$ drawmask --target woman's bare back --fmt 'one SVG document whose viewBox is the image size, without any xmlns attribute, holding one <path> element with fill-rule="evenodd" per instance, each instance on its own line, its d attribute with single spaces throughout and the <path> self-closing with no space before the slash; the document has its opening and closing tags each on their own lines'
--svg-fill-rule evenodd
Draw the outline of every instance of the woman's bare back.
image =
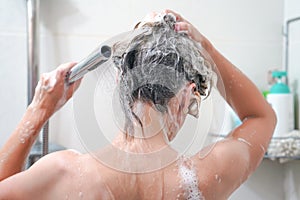
<svg viewBox="0 0 300 200">
<path fill-rule="evenodd" d="M 226 161 L 226 155 L 219 153 L 224 150 L 223 144 L 227 150 L 229 145 L 221 141 L 213 147 L 208 155 L 202 158 L 197 154 L 191 157 L 181 157 L 176 161 L 166 167 L 156 171 L 147 173 L 131 173 L 121 172 L 106 166 L 89 154 L 80 154 L 70 150 L 56 153 L 48 156 L 40 163 L 36 163 L 40 166 L 42 162 L 51 163 L 56 163 L 51 170 L 55 177 L 51 182 L 44 186 L 45 192 L 41 193 L 41 199 L 137 199 L 141 200 L 154 199 L 226 199 L 235 188 L 240 185 L 237 183 L 242 183 L 246 172 L 251 173 L 246 169 L 241 166 L 236 166 L 239 157 L 232 157 L 232 162 Z M 240 146 L 245 144 L 236 144 Z M 231 162 L 231 166 L 227 165 Z"/>
</svg>

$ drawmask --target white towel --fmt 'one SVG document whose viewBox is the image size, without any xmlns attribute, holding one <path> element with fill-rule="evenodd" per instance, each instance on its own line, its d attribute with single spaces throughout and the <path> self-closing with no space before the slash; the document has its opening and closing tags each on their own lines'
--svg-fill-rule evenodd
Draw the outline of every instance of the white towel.
<svg viewBox="0 0 300 200">
<path fill-rule="evenodd" d="M 290 132 L 284 137 L 280 138 L 273 138 L 270 143 L 267 154 L 270 159 L 274 160 L 278 159 L 280 163 L 284 163 L 289 161 L 295 159 L 295 158 L 300 159 L 300 131 L 298 130 L 294 130 Z"/>
</svg>

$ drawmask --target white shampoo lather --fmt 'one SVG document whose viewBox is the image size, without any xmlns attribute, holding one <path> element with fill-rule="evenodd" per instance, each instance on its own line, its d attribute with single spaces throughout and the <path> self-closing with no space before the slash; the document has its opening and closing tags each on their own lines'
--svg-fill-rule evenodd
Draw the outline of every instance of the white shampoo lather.
<svg viewBox="0 0 300 200">
<path fill-rule="evenodd" d="M 277 117 L 277 124 L 274 133 L 273 137 L 283 137 L 288 133 L 294 129 L 294 108 L 293 95 L 290 90 L 288 86 L 284 83 L 283 84 L 282 77 L 288 76 L 286 75 L 288 74 L 284 71 L 273 71 L 272 73 L 272 77 L 276 78 L 277 82 L 271 87 L 270 92 L 267 96 L 267 100 L 271 105 L 275 112 Z"/>
</svg>

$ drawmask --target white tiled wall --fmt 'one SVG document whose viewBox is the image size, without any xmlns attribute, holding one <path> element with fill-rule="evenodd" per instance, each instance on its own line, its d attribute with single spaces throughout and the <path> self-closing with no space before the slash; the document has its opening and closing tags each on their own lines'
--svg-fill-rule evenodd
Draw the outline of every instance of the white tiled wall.
<svg viewBox="0 0 300 200">
<path fill-rule="evenodd" d="M 203 32 L 215 45 L 218 49 L 243 71 L 262 89 L 266 89 L 266 73 L 268 69 L 281 66 L 282 60 L 282 42 L 283 0 L 247 0 L 243 1 L 237 0 L 220 1 L 216 0 L 191 0 L 187 1 L 177 0 L 112 0 L 108 1 L 98 0 L 40 0 L 41 10 L 41 72 L 50 71 L 61 63 L 71 61 L 78 61 L 83 58 L 99 44 L 113 35 L 129 30 L 147 13 L 153 10 L 159 11 L 165 8 L 170 8 L 179 12 Z M 23 113 L 26 106 L 26 42 L 25 0 L 0 0 L 0 61 L 1 65 L 0 78 L 1 107 L 0 112 L 0 145 L 2 145 L 9 134 L 13 129 Z M 232 195 L 231 199 L 254 199 L 263 200 L 267 199 L 280 200 L 284 198 L 283 185 L 283 166 L 266 160 L 243 186 Z M 50 120 L 50 132 L 51 140 L 67 147 L 85 151 L 77 136 L 73 113 L 73 105 L 71 100 L 67 105 Z M 88 103 L 86 98 L 92 91 L 93 75 L 87 75 L 76 95 L 76 99 L 82 103 L 82 113 L 90 112 L 83 107 Z M 93 131 L 89 124 L 91 119 L 82 119 L 82 124 L 87 123 L 86 132 Z"/>
<path fill-rule="evenodd" d="M 24 112 L 27 104 L 26 87 L 27 82 L 26 77 L 27 62 L 26 57 L 26 36 L 25 32 L 26 28 L 26 14 L 25 1 L 17 1 L 1 0 L 0 3 L 0 62 L 1 66 L 0 71 L 0 123 L 0 147 L 14 129 L 14 128 Z"/>
</svg>

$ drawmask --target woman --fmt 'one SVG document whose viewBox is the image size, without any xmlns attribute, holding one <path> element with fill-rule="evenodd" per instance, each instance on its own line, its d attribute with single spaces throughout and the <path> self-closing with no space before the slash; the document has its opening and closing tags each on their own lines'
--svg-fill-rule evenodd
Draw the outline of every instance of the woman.
<svg viewBox="0 0 300 200">
<path fill-rule="evenodd" d="M 100 157 L 110 162 L 119 164 L 124 169 L 131 169 L 132 173 L 124 172 L 113 169 L 99 162 L 88 154 L 83 155 L 70 151 L 64 151 L 48 155 L 42 158 L 27 171 L 21 172 L 22 166 L 27 154 L 43 123 L 72 96 L 73 92 L 78 86 L 79 82 L 66 88 L 64 84 L 64 78 L 66 74 L 74 64 L 67 64 L 60 67 L 52 74 L 42 77 L 32 103 L 27 110 L 22 120 L 1 151 L 0 176 L 0 199 L 131 199 L 227 199 L 234 190 L 240 186 L 257 167 L 263 158 L 274 129 L 276 122 L 275 114 L 252 82 L 219 53 L 207 39 L 199 33 L 197 29 L 175 12 L 166 9 L 161 22 L 141 23 L 137 28 L 144 28 L 150 31 L 133 39 L 128 46 L 124 46 L 120 43 L 115 46 L 114 64 L 119 68 L 118 79 L 120 100 L 125 116 L 125 127 L 122 133 L 113 141 L 113 147 L 100 152 Z M 202 95 L 208 94 L 213 69 L 199 52 L 196 44 L 191 40 L 198 42 L 207 51 L 216 65 L 225 86 L 226 100 L 238 114 L 243 123 L 229 134 L 226 139 L 218 142 L 206 157 L 200 160 L 198 154 L 188 158 L 181 158 L 162 168 L 146 173 L 141 173 L 140 169 L 153 163 L 139 163 L 120 156 L 114 149 L 125 152 L 125 155 L 142 153 L 146 154 L 154 152 L 169 146 L 167 140 L 172 140 L 184 122 L 187 113 L 197 116 L 198 106 Z M 149 19 L 156 21 L 158 14 L 153 14 Z M 166 155 L 172 155 L 177 153 L 171 150 Z M 191 39 L 180 32 L 185 32 Z M 176 20 L 171 17 L 170 13 L 175 16 Z M 154 157 L 153 162 L 159 157 Z"/>
</svg>

